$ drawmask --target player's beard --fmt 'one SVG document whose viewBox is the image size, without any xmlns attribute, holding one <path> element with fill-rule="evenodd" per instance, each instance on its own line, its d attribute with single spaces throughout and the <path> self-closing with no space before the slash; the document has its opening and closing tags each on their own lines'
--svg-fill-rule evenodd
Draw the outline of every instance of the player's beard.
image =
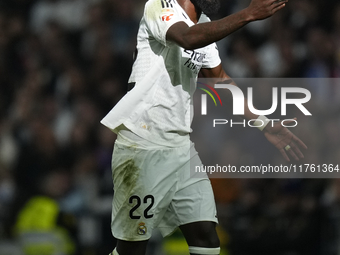
<svg viewBox="0 0 340 255">
<path fill-rule="evenodd" d="M 192 3 L 204 13 L 208 15 L 216 14 L 220 7 L 220 3 L 219 0 L 191 0 Z"/>
</svg>

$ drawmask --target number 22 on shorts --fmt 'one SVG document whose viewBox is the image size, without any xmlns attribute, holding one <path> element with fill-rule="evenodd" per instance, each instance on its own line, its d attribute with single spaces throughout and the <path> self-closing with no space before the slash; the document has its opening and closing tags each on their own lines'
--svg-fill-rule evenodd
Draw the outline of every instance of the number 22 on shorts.
<svg viewBox="0 0 340 255">
<path fill-rule="evenodd" d="M 131 219 L 139 219 L 142 217 L 139 215 L 135 215 L 134 212 L 141 206 L 142 200 L 139 196 L 135 195 L 134 195 L 129 198 L 129 202 L 130 204 L 134 203 L 134 199 L 137 202 L 129 212 L 129 215 Z M 149 211 L 152 207 L 154 203 L 154 196 L 150 195 L 146 195 L 143 200 L 143 203 L 148 205 L 144 211 L 143 214 L 144 218 L 148 219 L 153 217 L 153 214 L 149 214 Z"/>
</svg>

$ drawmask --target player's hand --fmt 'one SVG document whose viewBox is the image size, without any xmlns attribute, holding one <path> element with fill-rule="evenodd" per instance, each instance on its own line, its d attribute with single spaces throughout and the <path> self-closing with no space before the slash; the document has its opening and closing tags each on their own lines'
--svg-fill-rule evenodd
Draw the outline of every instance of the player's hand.
<svg viewBox="0 0 340 255">
<path fill-rule="evenodd" d="M 273 126 L 270 122 L 263 131 L 266 138 L 270 142 L 279 150 L 284 158 L 288 161 L 291 161 L 287 154 L 289 154 L 293 159 L 298 160 L 304 158 L 304 156 L 300 149 L 307 149 L 307 146 L 296 136 L 289 130 L 285 127 L 282 126 L 280 122 L 275 122 Z M 287 125 L 294 121 L 286 122 L 286 126 Z"/>
<path fill-rule="evenodd" d="M 288 1 L 289 0 L 252 0 L 250 4 L 246 9 L 251 20 L 261 20 L 267 18 L 271 16 L 278 11 L 283 8 Z"/>
</svg>

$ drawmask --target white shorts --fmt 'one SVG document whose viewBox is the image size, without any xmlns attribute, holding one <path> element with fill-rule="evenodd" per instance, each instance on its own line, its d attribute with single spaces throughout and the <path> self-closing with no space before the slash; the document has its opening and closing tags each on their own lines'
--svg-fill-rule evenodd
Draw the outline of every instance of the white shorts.
<svg viewBox="0 0 340 255">
<path fill-rule="evenodd" d="M 129 241 L 140 241 L 150 239 L 153 228 L 158 228 L 164 237 L 171 234 L 178 226 L 192 222 L 203 221 L 211 221 L 217 223 L 216 208 L 212 189 L 210 181 L 206 175 L 205 178 L 196 178 L 190 177 L 190 164 L 201 165 L 201 162 L 195 149 L 193 143 L 177 148 L 173 148 L 161 146 L 144 146 L 119 135 L 115 143 L 112 161 L 112 174 L 114 186 L 114 193 L 112 209 L 112 223 L 111 225 L 113 236 L 119 239 Z"/>
</svg>

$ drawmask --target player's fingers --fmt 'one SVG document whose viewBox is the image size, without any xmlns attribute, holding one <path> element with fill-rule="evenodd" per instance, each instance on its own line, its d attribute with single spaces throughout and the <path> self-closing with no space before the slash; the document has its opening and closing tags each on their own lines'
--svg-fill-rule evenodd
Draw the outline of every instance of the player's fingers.
<svg viewBox="0 0 340 255">
<path fill-rule="evenodd" d="M 291 148 L 299 158 L 304 158 L 304 157 L 303 153 L 302 153 L 297 145 L 293 142 L 290 143 Z"/>
<path fill-rule="evenodd" d="M 293 137 L 293 141 L 297 143 L 298 145 L 299 146 L 305 149 L 309 148 L 299 139 L 299 138 L 294 135 Z"/>
<path fill-rule="evenodd" d="M 282 148 L 283 149 L 279 149 L 280 152 L 285 159 L 285 160 L 290 161 L 290 160 L 286 153 L 284 149 Z"/>
<path fill-rule="evenodd" d="M 292 123 L 295 123 L 296 125 L 297 121 L 296 122 L 297 118 L 292 118 L 294 119 L 286 120 L 285 120 L 281 122 L 285 124 L 283 125 L 290 127 L 288 125 Z M 292 127 L 294 127 L 293 125 Z"/>
<path fill-rule="evenodd" d="M 299 157 L 297 156 L 292 148 L 288 149 L 287 151 L 295 160 L 299 161 Z"/>
<path fill-rule="evenodd" d="M 272 12 L 274 13 L 285 7 L 286 3 L 286 1 L 279 1 L 281 2 L 276 2 L 272 4 L 271 9 L 272 7 Z"/>
<path fill-rule="evenodd" d="M 287 0 L 276 0 L 272 1 L 271 7 L 272 6 L 274 8 L 283 4 L 287 3 L 289 1 Z"/>
<path fill-rule="evenodd" d="M 283 4 L 279 6 L 272 9 L 272 15 L 276 13 L 278 11 L 285 7 L 285 4 Z"/>
</svg>

